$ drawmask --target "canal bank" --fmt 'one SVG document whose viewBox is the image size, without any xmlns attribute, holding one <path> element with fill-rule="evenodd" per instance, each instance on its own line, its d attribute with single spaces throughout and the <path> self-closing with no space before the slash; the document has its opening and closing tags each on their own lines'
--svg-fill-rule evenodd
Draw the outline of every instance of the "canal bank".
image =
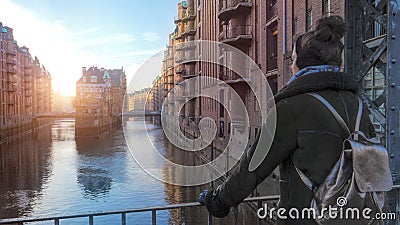
<svg viewBox="0 0 400 225">
<path fill-rule="evenodd" d="M 37 119 L 38 118 L 34 118 L 32 119 L 28 119 L 17 123 L 13 123 L 6 125 L 2 126 L 0 129 L 0 143 L 10 142 L 11 141 L 15 141 L 15 140 L 36 131 L 45 126 L 49 126 L 51 124 L 52 120 L 52 119 L 41 118 Z"/>
</svg>

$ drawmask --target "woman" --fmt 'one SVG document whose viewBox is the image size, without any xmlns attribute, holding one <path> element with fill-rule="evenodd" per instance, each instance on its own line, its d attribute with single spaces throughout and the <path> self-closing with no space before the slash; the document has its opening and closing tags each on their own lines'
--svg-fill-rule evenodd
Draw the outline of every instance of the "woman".
<svg viewBox="0 0 400 225">
<path fill-rule="evenodd" d="M 277 125 L 274 140 L 268 155 L 261 165 L 253 173 L 247 169 L 256 145 L 255 144 L 249 154 L 244 154 L 240 162 L 233 170 L 232 174 L 227 181 L 214 190 L 204 190 L 199 199 L 215 217 L 223 217 L 227 215 L 231 207 L 237 205 L 246 197 L 279 165 L 281 179 L 280 184 L 280 196 L 279 207 L 288 209 L 293 208 L 309 208 L 313 194 L 304 184 L 293 166 L 293 162 L 316 185 L 322 183 L 341 154 L 343 141 L 346 137 L 345 133 L 327 108 L 313 97 L 305 93 L 315 92 L 325 98 L 339 113 L 350 127 L 354 127 L 358 108 L 358 100 L 356 94 L 358 87 L 351 74 L 339 72 L 342 61 L 342 52 L 344 47 L 341 41 L 346 30 L 345 24 L 342 18 L 338 16 L 330 16 L 318 20 L 315 29 L 299 37 L 296 42 L 292 56 L 293 62 L 292 69 L 294 74 L 287 85 L 275 96 L 277 115 Z M 366 108 L 362 116 L 360 129 L 369 137 L 376 136 Z M 288 219 L 286 220 L 278 220 L 276 224 L 316 224 L 314 220 L 301 219 L 296 221 Z"/>
</svg>

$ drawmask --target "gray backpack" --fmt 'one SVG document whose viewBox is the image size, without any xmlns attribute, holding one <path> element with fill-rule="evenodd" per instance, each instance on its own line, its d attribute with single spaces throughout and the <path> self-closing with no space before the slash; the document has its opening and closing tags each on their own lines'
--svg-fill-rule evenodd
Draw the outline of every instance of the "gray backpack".
<svg viewBox="0 0 400 225">
<path fill-rule="evenodd" d="M 383 224 L 382 220 L 374 220 L 374 214 L 384 212 L 386 207 L 386 192 L 392 189 L 393 184 L 389 166 L 388 153 L 384 146 L 381 145 L 379 139 L 375 138 L 369 139 L 359 130 L 363 107 L 362 101 L 358 98 L 359 102 L 359 108 L 354 132 L 351 132 L 343 119 L 329 102 L 321 96 L 315 93 L 308 93 L 327 107 L 338 122 L 341 127 L 346 131 L 349 136 L 343 143 L 343 150 L 339 159 L 323 182 L 318 186 L 313 185 L 312 181 L 298 168 L 294 165 L 299 176 L 304 183 L 314 194 L 311 204 L 311 208 L 314 214 L 314 218 L 317 223 L 322 225 L 333 224 L 338 224 L 343 225 L 347 224 L 358 225 Z M 336 211 L 336 214 L 329 213 L 329 209 Z"/>
</svg>

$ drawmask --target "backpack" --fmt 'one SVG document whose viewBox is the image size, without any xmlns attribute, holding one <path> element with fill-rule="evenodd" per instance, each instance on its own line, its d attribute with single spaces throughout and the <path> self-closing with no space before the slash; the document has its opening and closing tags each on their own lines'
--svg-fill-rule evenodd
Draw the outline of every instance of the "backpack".
<svg viewBox="0 0 400 225">
<path fill-rule="evenodd" d="M 304 184 L 313 192 L 313 197 L 310 210 L 314 213 L 313 219 L 320 225 L 348 224 L 357 225 L 383 224 L 382 220 L 374 220 L 374 214 L 386 212 L 386 192 L 391 190 L 393 184 L 389 166 L 388 154 L 386 149 L 380 142 L 378 138 L 374 138 L 368 139 L 363 132 L 359 130 L 363 107 L 362 101 L 358 97 L 359 107 L 354 132 L 351 132 L 343 119 L 329 102 L 321 96 L 315 93 L 308 93 L 326 106 L 341 126 L 349 136 L 343 143 L 343 149 L 340 157 L 326 178 L 319 186 L 315 186 L 311 180 L 295 165 L 292 158 L 293 165 Z M 329 208 L 336 209 L 336 214 L 329 213 Z"/>
</svg>

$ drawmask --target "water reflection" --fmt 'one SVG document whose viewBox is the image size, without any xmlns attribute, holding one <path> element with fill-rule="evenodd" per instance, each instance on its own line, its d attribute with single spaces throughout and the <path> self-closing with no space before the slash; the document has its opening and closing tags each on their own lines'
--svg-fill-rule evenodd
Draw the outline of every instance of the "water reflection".
<svg viewBox="0 0 400 225">
<path fill-rule="evenodd" d="M 52 165 L 51 160 L 52 155 L 50 150 L 51 142 L 51 127 L 47 126 L 34 133 L 31 137 L 24 139 L 20 139 L 13 142 L 0 145 L 0 218 L 7 218 L 23 216 L 30 213 L 36 205 L 41 196 L 42 191 L 51 174 L 51 169 Z M 41 140 L 40 142 L 36 140 Z"/>
<path fill-rule="evenodd" d="M 113 180 L 111 177 L 111 173 L 106 168 L 110 168 L 107 164 L 107 158 L 112 156 L 112 152 L 108 151 L 103 151 L 104 147 L 103 148 L 102 144 L 108 143 L 104 141 L 100 141 L 97 139 L 86 138 L 84 139 L 76 139 L 77 151 L 80 156 L 78 161 L 77 180 L 78 183 L 82 189 L 82 194 L 84 198 L 92 199 L 92 200 L 106 196 L 109 192 L 111 188 Z"/>
<path fill-rule="evenodd" d="M 106 211 L 155 206 L 197 201 L 198 194 L 208 185 L 193 187 L 183 187 L 171 185 L 160 182 L 143 171 L 132 158 L 128 151 L 122 130 L 111 131 L 103 140 L 93 139 L 75 139 L 74 120 L 57 120 L 52 125 L 42 128 L 37 132 L 13 143 L 0 145 L 0 218 L 7 218 L 31 216 L 40 217 L 67 214 L 77 214 L 95 211 Z M 157 125 L 147 124 L 147 134 L 136 124 L 144 121 L 127 120 L 128 132 L 136 133 L 131 137 L 137 146 L 146 150 L 147 147 L 142 145 L 143 139 L 149 137 L 161 154 L 178 163 L 183 163 L 187 165 L 200 164 L 194 161 L 193 155 L 175 149 L 173 145 L 168 144 L 162 130 Z M 201 224 L 207 224 L 207 214 L 204 207 L 192 207 L 185 210 L 186 224 L 196 225 Z M 180 224 L 180 210 L 157 211 L 157 224 Z M 151 213 L 141 213 L 127 215 L 128 224 L 151 224 Z M 247 211 L 239 209 L 239 224 L 254 224 L 248 221 L 255 216 Z M 154 172 L 179 179 L 179 171 L 172 171 L 167 167 L 163 167 Z M 95 219 L 95 224 L 114 224 L 120 217 L 100 217 Z M 232 216 L 222 220 L 214 219 L 214 224 L 232 224 Z M 63 222 L 63 224 L 87 224 L 87 218 L 81 221 Z M 153 165 L 160 165 L 154 159 Z M 153 159 L 149 153 L 149 160 Z"/>
</svg>

